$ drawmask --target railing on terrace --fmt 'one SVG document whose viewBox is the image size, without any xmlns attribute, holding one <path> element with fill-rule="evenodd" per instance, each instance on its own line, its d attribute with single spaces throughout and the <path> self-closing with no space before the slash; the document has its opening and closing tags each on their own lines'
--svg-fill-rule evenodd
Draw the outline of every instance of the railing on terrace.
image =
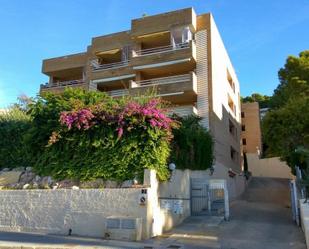
<svg viewBox="0 0 309 249">
<path fill-rule="evenodd" d="M 181 75 L 172 76 L 157 78 L 148 80 L 136 81 L 132 81 L 132 86 L 133 88 L 138 87 L 143 87 L 159 85 L 168 84 L 178 83 L 183 82 L 187 82 L 192 80 L 192 78 L 191 74 L 185 74 Z"/>
<path fill-rule="evenodd" d="M 49 83 L 41 84 L 41 88 L 45 88 L 62 87 L 66 86 L 77 85 L 84 84 L 85 82 L 85 81 L 81 79 L 79 80 L 74 80 L 58 82 Z"/>
<path fill-rule="evenodd" d="M 133 57 L 140 56 L 144 56 L 152 54 L 163 53 L 172 51 L 176 50 L 180 50 L 189 48 L 190 47 L 190 43 L 188 42 L 184 42 L 186 43 L 180 43 L 173 46 L 173 45 L 164 46 L 152 48 L 147 49 L 137 50 L 133 52 Z"/>
<path fill-rule="evenodd" d="M 127 59 L 126 61 L 114 62 L 116 63 L 101 64 L 98 63 L 97 60 L 93 60 L 92 62 L 91 60 L 91 64 L 93 71 L 104 70 L 106 70 L 114 68 L 118 68 L 128 66 L 129 62 Z"/>
<path fill-rule="evenodd" d="M 198 115 L 198 112 L 196 107 L 192 105 L 187 105 L 189 106 L 180 106 L 169 109 L 168 114 L 171 115 L 176 114 L 182 117 L 189 115 L 194 114 Z"/>
<path fill-rule="evenodd" d="M 108 94 L 113 97 L 115 97 L 124 96 L 129 94 L 129 91 L 126 89 L 118 89 L 120 90 L 116 90 L 108 91 Z"/>
</svg>

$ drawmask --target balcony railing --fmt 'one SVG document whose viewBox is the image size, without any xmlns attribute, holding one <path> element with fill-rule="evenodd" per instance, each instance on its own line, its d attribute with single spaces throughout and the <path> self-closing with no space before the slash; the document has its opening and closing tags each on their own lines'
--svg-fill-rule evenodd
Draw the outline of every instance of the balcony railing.
<svg viewBox="0 0 309 249">
<path fill-rule="evenodd" d="M 193 114 L 198 115 L 198 111 L 196 107 L 192 105 L 188 105 L 186 106 L 178 106 L 170 109 L 168 112 L 169 115 L 176 114 L 179 116 L 183 117 L 186 116 L 191 115 Z"/>
<path fill-rule="evenodd" d="M 181 75 L 172 76 L 157 78 L 148 80 L 136 81 L 131 81 L 132 87 L 132 88 L 141 87 L 153 86 L 166 84 L 170 84 L 183 82 L 187 82 L 192 80 L 192 74 L 185 74 Z"/>
<path fill-rule="evenodd" d="M 133 51 L 133 57 L 150 55 L 153 54 L 163 53 L 172 51 L 176 50 L 180 50 L 189 48 L 190 47 L 190 43 L 188 42 L 184 42 L 186 43 L 181 43 L 173 45 L 164 46 L 152 48 L 139 50 Z"/>
<path fill-rule="evenodd" d="M 41 88 L 48 88 L 61 87 L 77 85 L 83 84 L 86 82 L 82 79 L 78 80 L 74 80 L 58 82 L 49 83 L 41 84 Z"/>
<path fill-rule="evenodd" d="M 123 67 L 128 66 L 129 62 L 127 59 L 127 61 L 123 61 L 112 63 L 104 64 L 100 64 L 96 61 L 98 60 L 95 60 L 91 61 L 91 66 L 93 70 L 93 71 L 106 70 L 110 69 Z"/>
<path fill-rule="evenodd" d="M 108 91 L 108 94 L 113 97 L 117 97 L 124 96 L 129 94 L 129 91 L 126 89 L 118 89 L 120 90 L 116 90 Z"/>
</svg>

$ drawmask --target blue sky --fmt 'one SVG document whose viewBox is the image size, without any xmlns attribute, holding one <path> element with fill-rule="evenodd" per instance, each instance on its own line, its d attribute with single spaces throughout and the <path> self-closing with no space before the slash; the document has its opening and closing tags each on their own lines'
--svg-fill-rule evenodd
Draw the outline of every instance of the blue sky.
<svg viewBox="0 0 309 249">
<path fill-rule="evenodd" d="M 271 95 L 278 83 L 277 74 L 278 69 L 283 66 L 287 55 L 296 55 L 301 51 L 309 48 L 309 0 L 259 0 L 255 1 L 239 0 L 197 0 L 193 1 L 187 0 L 83 0 L 0 0 L 0 108 L 6 107 L 8 104 L 16 101 L 16 97 L 22 94 L 33 96 L 37 94 L 40 84 L 47 82 L 47 77 L 41 74 L 41 65 L 42 59 L 80 52 L 84 51 L 90 43 L 92 37 L 114 32 L 130 29 L 130 20 L 141 17 L 144 12 L 150 15 L 182 8 L 193 6 L 198 14 L 212 12 L 238 76 L 241 86 L 241 95 L 245 96 L 255 92 Z"/>
</svg>

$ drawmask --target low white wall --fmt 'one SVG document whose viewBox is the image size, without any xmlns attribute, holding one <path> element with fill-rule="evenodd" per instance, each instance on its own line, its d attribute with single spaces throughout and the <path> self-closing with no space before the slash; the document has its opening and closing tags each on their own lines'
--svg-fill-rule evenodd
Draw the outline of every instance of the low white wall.
<svg viewBox="0 0 309 249">
<path fill-rule="evenodd" d="M 191 191 L 190 186 L 190 182 L 191 170 L 174 170 L 169 181 L 160 183 L 159 186 L 159 199 L 161 211 L 163 214 L 164 219 L 163 224 L 163 230 L 166 231 L 183 222 L 184 219 L 191 215 L 191 210 L 190 193 Z"/>
<path fill-rule="evenodd" d="M 191 184 L 191 178 L 218 179 L 226 179 L 229 190 L 229 196 L 230 200 L 241 194 L 245 186 L 245 177 L 236 175 L 233 179 L 228 176 L 228 169 L 221 165 L 217 165 L 212 176 L 209 175 L 209 170 L 205 171 L 177 170 L 174 171 L 169 182 L 158 182 L 155 170 L 145 170 L 144 181 L 145 188 L 85 189 L 75 190 L 68 189 L 46 190 L 0 190 L 0 230 L 5 231 L 14 231 L 35 232 L 67 235 L 72 228 L 72 235 L 99 237 L 104 237 L 106 230 L 105 224 L 107 217 L 114 216 L 119 217 L 142 218 L 143 228 L 143 239 L 159 235 L 164 231 L 168 230 L 180 223 L 191 214 L 190 204 Z M 141 205 L 140 200 L 141 196 L 145 196 L 147 200 L 145 205 Z"/>
<path fill-rule="evenodd" d="M 70 229 L 72 229 L 72 234 L 76 235 L 96 237 L 103 237 L 105 233 L 105 221 L 108 216 L 118 216 L 139 217 L 143 219 L 143 227 L 147 228 L 149 225 L 146 218 L 147 214 L 147 206 L 143 206 L 139 205 L 139 200 L 141 189 L 128 188 L 130 189 L 94 189 L 72 190 L 67 189 L 57 190 L 0 190 L 0 231 L 13 231 L 38 232 L 67 235 Z M 143 238 L 148 237 L 147 231 L 148 229 L 144 229 Z"/>
<path fill-rule="evenodd" d="M 294 177 L 291 172 L 291 168 L 283 161 L 282 161 L 277 157 L 260 159 L 257 154 L 249 153 L 247 155 L 248 166 L 248 170 L 252 173 L 252 176 L 261 177 L 268 177 L 279 178 L 294 179 Z"/>
<path fill-rule="evenodd" d="M 304 232 L 306 241 L 307 247 L 309 249 L 309 202 L 305 203 L 303 202 L 305 201 L 304 199 L 300 199 L 299 201 L 300 211 L 301 225 L 303 232 Z"/>
</svg>

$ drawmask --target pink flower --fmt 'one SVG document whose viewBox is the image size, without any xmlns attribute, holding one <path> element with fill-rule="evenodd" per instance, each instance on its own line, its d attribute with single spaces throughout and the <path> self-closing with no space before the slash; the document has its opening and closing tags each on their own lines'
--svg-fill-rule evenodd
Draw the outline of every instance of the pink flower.
<svg viewBox="0 0 309 249">
<path fill-rule="evenodd" d="M 120 139 L 122 137 L 123 133 L 123 128 L 121 127 L 117 129 L 118 133 L 118 138 Z"/>
</svg>

